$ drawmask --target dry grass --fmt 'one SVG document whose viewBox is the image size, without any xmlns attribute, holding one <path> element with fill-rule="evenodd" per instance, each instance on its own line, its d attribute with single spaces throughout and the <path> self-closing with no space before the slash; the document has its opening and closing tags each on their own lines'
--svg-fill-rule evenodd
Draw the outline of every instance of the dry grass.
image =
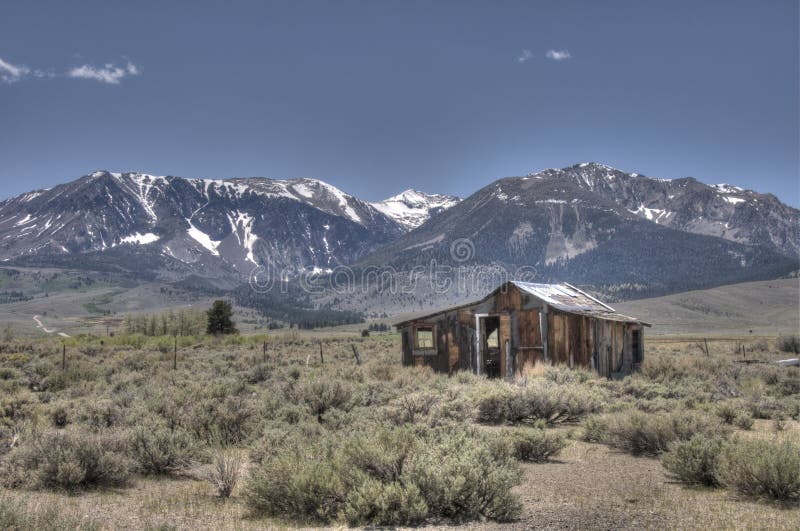
<svg viewBox="0 0 800 531">
<path fill-rule="evenodd" d="M 614 529 L 669 528 L 692 529 L 800 529 L 800 506 L 738 498 L 731 490 L 687 487 L 668 478 L 657 458 L 635 457 L 601 445 L 572 440 L 553 461 L 542 464 L 520 464 L 524 482 L 514 489 L 524 503 L 520 520 L 507 524 L 475 522 L 466 526 L 475 529 L 509 528 Z M 177 373 L 169 373 L 170 360 L 153 346 L 142 352 L 107 343 L 104 352 L 94 356 L 75 355 L 75 362 L 108 366 L 103 354 L 146 364 L 149 370 L 193 378 L 195 370 L 212 386 L 215 373 L 231 379 L 253 374 L 263 364 L 281 373 L 282 382 L 293 382 L 296 373 L 301 384 L 322 373 L 330 378 L 357 377 L 365 381 L 357 397 L 361 401 L 373 388 L 389 393 L 383 406 L 400 406 L 403 398 L 429 399 L 431 415 L 452 401 L 470 399 L 501 384 L 461 374 L 451 379 L 422 368 L 400 369 L 398 336 L 377 336 L 359 344 L 366 364 L 356 369 L 348 341 L 325 343 L 325 367 L 317 366 L 315 355 L 307 366 L 308 352 L 318 353 L 316 338 L 293 335 L 282 339 L 270 338 L 268 364 L 264 364 L 261 344 L 227 342 L 182 346 Z M 227 500 L 221 500 L 206 478 L 208 465 L 189 471 L 184 478 L 137 478 L 131 488 L 73 493 L 0 489 L 0 501 L 7 500 L 31 515 L 55 508 L 64 519 L 103 529 L 289 529 L 293 524 L 249 517 L 238 485 Z M 732 345 L 742 341 L 756 351 L 755 338 L 743 337 L 709 342 L 709 361 L 695 337 L 647 342 L 648 359 L 667 359 L 677 371 L 691 371 L 700 363 L 729 363 L 738 358 Z M 787 419 L 783 430 L 775 432 L 772 419 L 757 419 L 750 431 L 737 430 L 737 436 L 791 441 L 800 444 L 800 421 Z M 251 384 L 242 396 L 259 395 L 252 400 L 262 408 L 274 390 L 260 381 Z M 741 389 L 752 394 L 763 393 L 767 385 L 755 378 L 741 382 Z M 42 361 L 58 364 L 58 350 L 43 343 Z M 757 352 L 765 361 L 785 357 L 774 351 L 774 337 L 768 339 L 768 350 Z M 544 366 L 533 366 L 523 374 L 528 381 L 543 377 Z M 89 396 L 92 386 L 80 382 L 73 386 Z M 247 475 L 248 461 L 242 462 L 242 479 Z M 19 388 L 20 395 L 30 395 L 29 389 Z M 556 428 L 566 434 L 576 428 Z M 234 445 L 233 452 L 249 448 Z M 62 400 L 73 400 L 65 391 Z"/>
</svg>

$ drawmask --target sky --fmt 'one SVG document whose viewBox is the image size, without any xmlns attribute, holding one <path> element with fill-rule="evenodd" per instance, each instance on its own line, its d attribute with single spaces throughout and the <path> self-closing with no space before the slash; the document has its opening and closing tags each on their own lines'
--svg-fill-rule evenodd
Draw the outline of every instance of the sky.
<svg viewBox="0 0 800 531">
<path fill-rule="evenodd" d="M 320 178 L 366 200 L 379 200 L 409 188 L 465 196 L 497 179 L 591 160 L 624 170 L 662 178 L 694 177 L 706 183 L 728 183 L 774 194 L 790 205 L 800 206 L 798 0 L 706 1 L 374 1 L 112 1 L 53 2 L 5 0 L 0 5 L 0 198 L 75 179 L 97 169 L 212 178 L 260 176 Z"/>
</svg>

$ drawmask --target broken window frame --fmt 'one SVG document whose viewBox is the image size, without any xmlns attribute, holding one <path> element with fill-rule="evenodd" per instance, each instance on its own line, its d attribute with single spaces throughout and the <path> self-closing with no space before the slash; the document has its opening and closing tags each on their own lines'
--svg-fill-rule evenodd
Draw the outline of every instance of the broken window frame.
<svg viewBox="0 0 800 531">
<path fill-rule="evenodd" d="M 436 340 L 436 324 L 418 324 L 413 326 L 413 349 L 415 355 L 434 355 L 437 353 Z M 430 334 L 431 346 L 421 346 L 419 340 L 419 331 L 429 332 Z"/>
</svg>

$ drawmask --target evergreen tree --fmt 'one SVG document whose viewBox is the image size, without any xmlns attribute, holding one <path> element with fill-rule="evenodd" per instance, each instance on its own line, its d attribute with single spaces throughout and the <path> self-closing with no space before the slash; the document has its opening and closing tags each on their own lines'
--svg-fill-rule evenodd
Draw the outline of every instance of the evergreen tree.
<svg viewBox="0 0 800 531">
<path fill-rule="evenodd" d="M 233 313 L 232 307 L 229 302 L 222 300 L 216 300 L 208 312 L 208 318 L 207 333 L 212 335 L 229 334 L 234 334 L 238 332 L 231 318 Z"/>
</svg>

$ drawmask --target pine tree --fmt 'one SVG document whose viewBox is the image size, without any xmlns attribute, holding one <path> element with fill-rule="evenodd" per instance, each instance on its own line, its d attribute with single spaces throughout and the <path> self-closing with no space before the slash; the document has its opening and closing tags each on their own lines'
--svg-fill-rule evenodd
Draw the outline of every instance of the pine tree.
<svg viewBox="0 0 800 531">
<path fill-rule="evenodd" d="M 207 333 L 212 335 L 229 334 L 234 334 L 238 332 L 231 318 L 233 313 L 232 307 L 229 302 L 222 300 L 216 300 L 208 312 L 208 318 Z"/>
</svg>

